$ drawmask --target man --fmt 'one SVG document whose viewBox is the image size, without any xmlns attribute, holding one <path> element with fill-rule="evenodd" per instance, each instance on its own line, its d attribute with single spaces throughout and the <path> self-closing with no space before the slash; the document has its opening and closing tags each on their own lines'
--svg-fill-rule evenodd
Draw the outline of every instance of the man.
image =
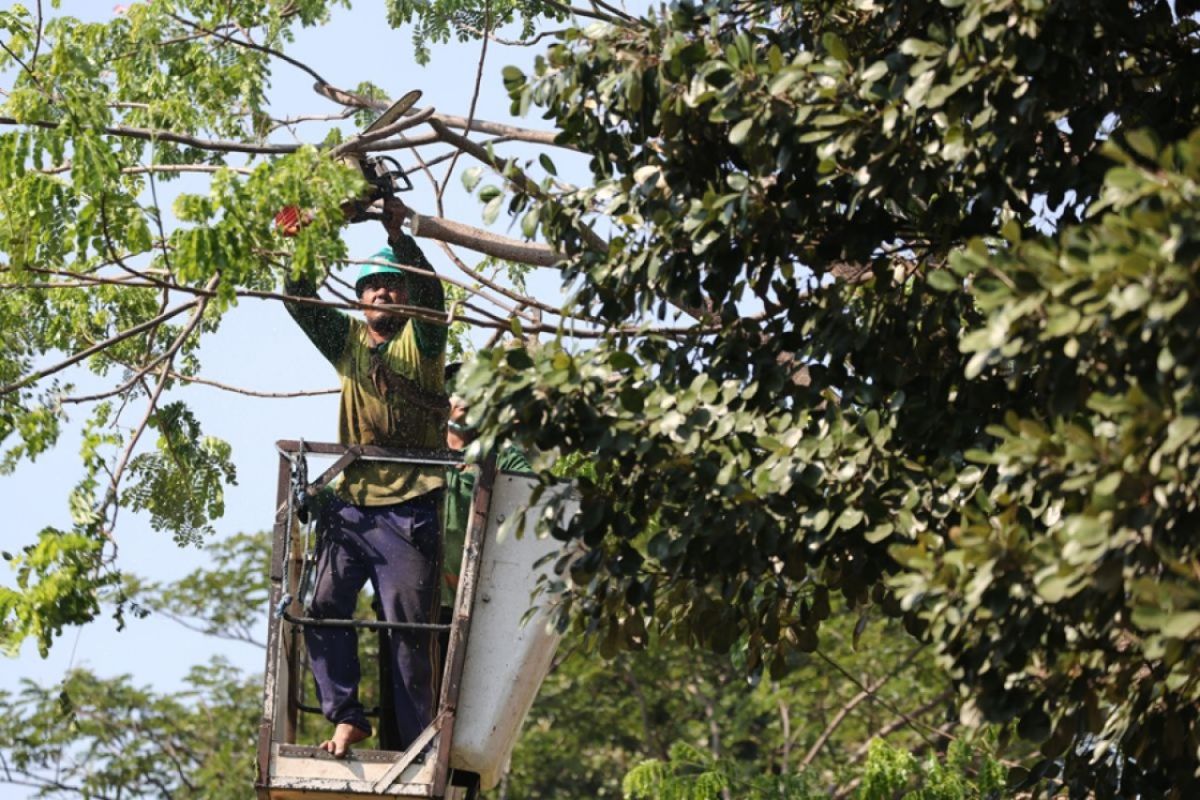
<svg viewBox="0 0 1200 800">
<path fill-rule="evenodd" d="M 444 312 L 444 292 L 437 277 L 417 275 L 394 266 L 363 266 L 354 288 L 364 309 L 365 322 L 329 308 L 290 302 L 287 309 L 320 352 L 333 364 L 341 379 L 339 443 L 441 449 L 449 406 L 442 388 L 446 327 L 406 316 L 381 306 L 412 305 Z M 437 620 L 441 551 L 439 515 L 445 478 L 443 468 L 359 460 L 348 466 L 331 497 L 316 512 L 321 544 L 311 615 L 318 618 L 351 619 L 363 584 L 370 580 L 387 621 L 426 624 Z M 307 627 L 306 640 L 322 711 L 335 726 L 332 736 L 319 746 L 336 757 L 345 757 L 350 746 L 373 733 L 358 695 L 360 672 L 356 632 L 349 627 Z M 392 631 L 390 637 L 393 662 L 395 718 L 401 747 L 407 747 L 430 722 L 436 701 L 435 680 L 440 673 L 435 635 L 428 631 Z M 389 245 L 375 259 L 432 271 L 416 243 L 402 231 L 403 205 L 387 200 L 383 210 Z M 312 284 L 288 283 L 288 294 L 312 297 L 317 293 Z"/>
<path fill-rule="evenodd" d="M 445 530 L 444 545 L 444 567 L 442 591 L 442 604 L 453 606 L 459 578 L 467 528 L 478 468 L 475 464 L 464 464 L 449 468 L 446 475 L 444 523 Z M 465 424 L 469 407 L 452 389 L 461 364 L 455 363 L 445 368 L 445 384 L 450 394 L 450 414 L 447 426 L 446 446 L 453 451 L 464 451 L 474 438 L 474 432 Z M 498 471 L 530 473 L 531 468 L 524 454 L 513 446 L 505 446 L 496 458 Z"/>
</svg>

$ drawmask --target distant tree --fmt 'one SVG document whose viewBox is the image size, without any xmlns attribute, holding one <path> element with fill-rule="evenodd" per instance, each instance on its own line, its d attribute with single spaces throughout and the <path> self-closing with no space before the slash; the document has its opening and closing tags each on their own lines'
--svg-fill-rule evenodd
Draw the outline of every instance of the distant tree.
<svg viewBox="0 0 1200 800">
<path fill-rule="evenodd" d="M 663 640 L 649 642 L 644 650 L 620 652 L 608 657 L 583 647 L 579 638 L 569 637 L 527 720 L 505 784 L 509 800 L 545 800 L 568 797 L 620 798 L 645 782 L 631 774 L 652 775 L 674 763 L 684 775 L 694 775 L 700 761 L 728 777 L 789 791 L 851 796 L 864 776 L 864 762 L 873 738 L 886 738 L 903 752 L 940 754 L 950 742 L 964 736 L 975 747 L 973 731 L 960 728 L 946 677 L 898 626 L 877 621 L 854 637 L 855 615 L 841 613 L 822 631 L 824 640 L 818 653 L 797 655 L 783 675 L 747 674 L 741 648 L 723 657 Z M 733 797 L 746 797 L 733 786 L 725 787 Z M 660 766 L 638 767 L 645 761 Z"/>
<path fill-rule="evenodd" d="M 191 798 L 195 800 L 226 800 L 253 797 L 255 739 L 262 708 L 262 675 L 244 673 L 220 656 L 199 660 L 184 679 L 185 689 L 166 693 L 139 685 L 136 675 L 100 676 L 90 669 L 75 668 L 54 684 L 25 679 L 16 693 L 0 692 L 0 782 L 34 789 L 39 798 Z M 204 635 L 264 648 L 269 536 L 237 534 L 207 547 L 210 564 L 167 586 L 131 578 L 110 598 L 129 607 L 137 618 L 159 613 Z"/>
<path fill-rule="evenodd" d="M 818 655 L 799 657 L 785 676 L 747 675 L 741 655 L 719 656 L 662 642 L 641 651 L 605 655 L 589 650 L 580 636 L 568 637 L 524 727 L 502 787 L 487 794 L 489 800 L 554 800 L 643 796 L 661 781 L 690 781 L 699 765 L 724 780 L 822 796 L 856 796 L 878 780 L 879 758 L 867 758 L 874 739 L 890 741 L 889 759 L 902 765 L 899 781 L 925 786 L 925 758 L 958 774 L 962 764 L 989 764 L 991 749 L 947 715 L 949 696 L 946 679 L 923 651 L 883 620 L 860 625 L 853 614 L 834 613 Z M 161 692 L 138 685 L 136 675 L 106 677 L 78 668 L 53 684 L 27 680 L 15 694 L 0 693 L 0 783 L 33 788 L 41 798 L 169 797 L 220 800 L 252 796 L 254 740 L 261 712 L 261 675 L 243 673 L 219 657 L 191 669 L 180 692 Z M 259 648 L 265 626 L 268 534 L 232 536 L 206 546 L 207 565 L 166 586 L 129 577 L 119 598 L 138 616 L 163 615 L 199 634 Z M 363 690 L 371 697 L 375 678 L 369 673 Z M 744 797 L 736 783 L 728 788 L 734 797 Z"/>
</svg>

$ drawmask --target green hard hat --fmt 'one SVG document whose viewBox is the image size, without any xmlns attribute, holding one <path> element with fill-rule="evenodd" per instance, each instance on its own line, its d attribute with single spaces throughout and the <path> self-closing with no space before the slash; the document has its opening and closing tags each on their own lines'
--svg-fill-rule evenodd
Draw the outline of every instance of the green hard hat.
<svg viewBox="0 0 1200 800">
<path fill-rule="evenodd" d="M 369 277 L 381 274 L 394 274 L 406 278 L 407 272 L 391 264 L 364 264 L 361 268 L 355 282 L 355 291 L 360 298 L 362 294 L 362 283 Z M 395 262 L 396 258 L 391 248 L 385 248 L 374 254 L 371 259 L 375 261 L 382 261 Z"/>
</svg>

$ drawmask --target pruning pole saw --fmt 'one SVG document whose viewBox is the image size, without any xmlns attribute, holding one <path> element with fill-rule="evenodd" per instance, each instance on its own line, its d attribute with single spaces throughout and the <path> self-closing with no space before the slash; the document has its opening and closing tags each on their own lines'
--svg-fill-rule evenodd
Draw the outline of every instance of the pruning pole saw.
<svg viewBox="0 0 1200 800">
<path fill-rule="evenodd" d="M 367 211 L 370 206 L 379 200 L 393 197 L 397 192 L 410 191 L 413 187 L 412 182 L 396 160 L 389 156 L 373 156 L 349 150 L 355 143 L 364 139 L 370 141 L 377 132 L 394 124 L 414 106 L 422 94 L 418 89 L 407 93 L 389 107 L 357 136 L 332 151 L 333 157 L 341 163 L 359 169 L 367 184 L 366 189 L 358 196 L 343 203 L 342 208 L 349 223 L 361 222 L 369 218 Z M 312 214 L 295 206 L 285 206 L 275 217 L 275 227 L 285 236 L 295 236 L 300 229 L 312 221 Z"/>
</svg>

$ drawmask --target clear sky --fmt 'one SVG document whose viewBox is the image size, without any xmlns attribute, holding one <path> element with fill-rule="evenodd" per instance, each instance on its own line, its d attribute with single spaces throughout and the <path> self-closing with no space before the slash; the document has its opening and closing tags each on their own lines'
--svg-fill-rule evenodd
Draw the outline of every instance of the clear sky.
<svg viewBox="0 0 1200 800">
<path fill-rule="evenodd" d="M 479 42 L 433 47 L 433 62 L 422 68 L 411 59 L 411 30 L 389 30 L 379 3 L 359 1 L 355 11 L 338 10 L 331 26 L 301 31 L 289 53 L 310 64 L 336 86 L 351 87 L 366 79 L 382 86 L 395 97 L 414 87 L 423 91 L 422 103 L 451 114 L 466 116 L 480 53 Z M 14 660 L 0 657 L 0 689 L 15 690 L 24 677 L 52 686 L 69 666 L 89 666 L 104 677 L 130 672 L 138 682 L 165 692 L 176 688 L 189 667 L 220 651 L 245 670 L 261 671 L 263 652 L 247 645 L 224 643 L 193 634 L 162 618 L 128 619 L 126 631 L 118 633 L 108 617 L 79 630 L 68 630 L 57 642 L 49 658 L 43 661 L 29 643 Z M 218 536 L 271 527 L 277 457 L 272 443 L 281 438 L 332 441 L 335 437 L 336 397 L 282 400 L 253 399 L 197 385 L 175 393 L 197 410 L 205 430 L 233 444 L 239 483 L 226 493 L 226 517 L 217 523 Z M 257 390 L 288 391 L 335 387 L 334 372 L 302 335 L 278 303 L 243 300 L 201 350 L 203 377 Z M 78 430 L 87 413 L 76 413 L 58 448 L 0 480 L 0 501 L 9 512 L 0 537 L 3 549 L 15 549 L 33 541 L 37 531 L 47 525 L 69 527 L 66 497 L 78 478 Z M 178 548 L 168 535 L 153 531 L 145 518 L 123 510 L 117 532 L 122 570 L 163 582 L 182 576 L 204 562 L 198 550 Z M 499 68 L 512 63 L 527 69 L 540 49 L 503 48 L 494 44 L 489 48 L 477 118 L 511 122 Z M 270 94 L 276 114 L 333 113 L 339 109 L 311 91 L 311 77 L 280 62 Z M 345 232 L 352 253 L 366 258 L 385 243 L 379 224 L 366 222 Z M 57 12 L 44 3 L 46 14 L 67 14 L 96 20 L 113 16 L 112 0 L 64 0 Z M 447 217 L 480 225 L 480 203 L 464 194 L 457 176 L 447 197 Z M 544 269 L 530 281 L 533 293 L 554 301 L 558 292 L 557 276 Z M 418 176 L 416 192 L 404 198 L 418 211 L 433 213 L 432 195 Z M 421 243 L 440 273 L 458 273 L 434 243 Z M 5 785 L 0 796 L 22 798 L 21 790 Z M 12 574 L 0 564 L 0 584 L 12 585 Z M 0 75 L 0 88 L 11 85 L 12 75 Z M 457 168 L 459 173 L 472 163 L 464 157 Z M 538 127 L 536 116 L 520 124 Z M 315 142 L 321 134 L 315 130 L 305 135 Z M 469 264 L 479 260 L 461 252 Z"/>
</svg>

